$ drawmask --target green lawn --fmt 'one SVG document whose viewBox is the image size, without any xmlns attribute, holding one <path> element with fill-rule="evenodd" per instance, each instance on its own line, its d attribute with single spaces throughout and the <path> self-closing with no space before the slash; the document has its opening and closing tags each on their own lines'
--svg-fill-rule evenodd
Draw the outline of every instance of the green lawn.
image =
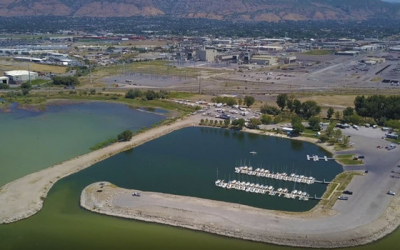
<svg viewBox="0 0 400 250">
<path fill-rule="evenodd" d="M 346 154 L 344 155 L 337 155 L 335 158 L 338 162 L 347 165 L 358 165 L 363 164 L 362 160 L 354 160 L 354 155 L 352 154 Z"/>
<path fill-rule="evenodd" d="M 343 192 L 351 181 L 354 176 L 356 175 L 360 175 L 360 173 L 358 172 L 343 172 L 336 176 L 332 183 L 328 185 L 328 188 L 323 197 L 324 200 L 321 200 L 320 205 L 322 205 L 324 210 L 327 210 L 333 207 L 333 206 L 336 202 L 338 198 Z M 331 196 L 332 192 L 335 190 L 335 193 Z M 330 199 L 328 201 L 328 199 L 330 195 Z M 335 189 L 337 187 L 336 191 Z"/>
<path fill-rule="evenodd" d="M 39 85 L 49 82 L 51 80 L 39 79 L 34 79 L 36 80 L 31 80 L 31 82 L 32 86 Z"/>
<path fill-rule="evenodd" d="M 302 53 L 302 54 L 307 55 L 328 55 L 332 53 L 332 51 L 330 50 L 313 50 L 311 51 L 310 51 Z"/>
</svg>

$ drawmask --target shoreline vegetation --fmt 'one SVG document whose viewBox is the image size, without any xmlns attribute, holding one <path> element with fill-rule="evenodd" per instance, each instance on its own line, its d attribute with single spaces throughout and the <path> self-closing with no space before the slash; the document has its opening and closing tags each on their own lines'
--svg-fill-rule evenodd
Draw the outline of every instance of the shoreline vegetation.
<svg viewBox="0 0 400 250">
<path fill-rule="evenodd" d="M 352 225 L 351 222 L 347 222 L 343 213 L 331 213 L 334 210 L 322 211 L 314 209 L 308 212 L 298 213 L 291 213 L 262 209 L 243 205 L 211 200 L 167 194 L 124 189 L 107 182 L 96 182 L 86 187 L 81 193 L 80 202 L 81 206 L 90 211 L 106 215 L 174 226 L 240 239 L 286 246 L 317 248 L 335 248 L 359 246 L 374 242 L 393 232 L 400 225 L 400 210 L 396 209 L 400 204 L 400 199 L 396 197 L 392 200 L 385 212 L 377 218 L 372 218 L 363 225 Z M 339 228 L 331 229 L 329 223 L 325 223 L 327 219 L 343 220 L 343 230 Z M 312 226 L 317 222 L 321 225 L 319 230 L 313 230 Z M 140 197 L 133 197 L 132 192 L 140 193 Z"/>
</svg>

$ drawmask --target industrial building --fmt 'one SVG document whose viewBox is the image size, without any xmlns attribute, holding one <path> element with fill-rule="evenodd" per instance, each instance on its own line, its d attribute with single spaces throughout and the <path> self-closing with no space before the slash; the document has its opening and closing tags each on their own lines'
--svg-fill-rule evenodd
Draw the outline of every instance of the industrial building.
<svg viewBox="0 0 400 250">
<path fill-rule="evenodd" d="M 36 79 L 38 77 L 38 73 L 30 71 L 20 70 L 15 70 L 11 71 L 6 71 L 3 75 L 9 78 L 9 83 L 12 84 L 20 84 L 29 80 L 29 79 L 32 80 Z"/>
<path fill-rule="evenodd" d="M 278 58 L 273 56 L 267 55 L 254 55 L 251 59 L 251 63 L 259 65 L 276 65 L 278 62 Z"/>
<path fill-rule="evenodd" d="M 214 62 L 217 55 L 217 51 L 213 49 L 205 49 L 203 50 L 198 50 L 196 54 L 197 54 L 198 59 L 201 61 L 212 62 Z"/>
</svg>

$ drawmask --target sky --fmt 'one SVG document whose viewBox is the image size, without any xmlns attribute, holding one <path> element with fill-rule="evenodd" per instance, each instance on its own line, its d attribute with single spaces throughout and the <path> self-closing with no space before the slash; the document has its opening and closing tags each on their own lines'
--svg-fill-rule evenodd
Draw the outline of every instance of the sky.
<svg viewBox="0 0 400 250">
<path fill-rule="evenodd" d="M 384 0 L 382 1 L 389 2 L 395 2 L 400 3 L 400 0 Z"/>
</svg>

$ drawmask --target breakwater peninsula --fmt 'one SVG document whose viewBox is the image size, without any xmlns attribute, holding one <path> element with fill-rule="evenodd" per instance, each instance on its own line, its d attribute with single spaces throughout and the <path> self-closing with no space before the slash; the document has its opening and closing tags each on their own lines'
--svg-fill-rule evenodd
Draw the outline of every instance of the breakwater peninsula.
<svg viewBox="0 0 400 250">
<path fill-rule="evenodd" d="M 120 188 L 108 182 L 97 182 L 88 186 L 82 191 L 80 201 L 81 206 L 88 210 L 102 214 L 181 227 L 236 238 L 260 242 L 299 247 L 318 248 L 333 248 L 357 246 L 373 242 L 394 231 L 400 223 L 400 199 L 397 197 L 393 199 L 389 206 L 383 214 L 372 214 L 365 210 L 342 213 L 322 212 L 317 210 L 301 213 L 289 213 L 263 209 L 237 204 L 183 196 L 151 192 L 143 192 L 139 190 L 131 190 Z"/>
<path fill-rule="evenodd" d="M 49 191 L 54 184 L 60 179 L 89 167 L 98 162 L 124 151 L 135 147 L 176 130 L 186 127 L 195 125 L 197 122 L 194 117 L 179 120 L 172 124 L 168 125 L 162 125 L 158 127 L 150 129 L 143 133 L 138 134 L 129 141 L 116 143 L 106 147 L 71 159 L 42 170 L 25 176 L 9 183 L 1 187 L 0 192 L 0 204 L 3 204 L 0 208 L 0 224 L 10 223 L 27 218 L 35 214 L 41 209 Z"/>
</svg>

